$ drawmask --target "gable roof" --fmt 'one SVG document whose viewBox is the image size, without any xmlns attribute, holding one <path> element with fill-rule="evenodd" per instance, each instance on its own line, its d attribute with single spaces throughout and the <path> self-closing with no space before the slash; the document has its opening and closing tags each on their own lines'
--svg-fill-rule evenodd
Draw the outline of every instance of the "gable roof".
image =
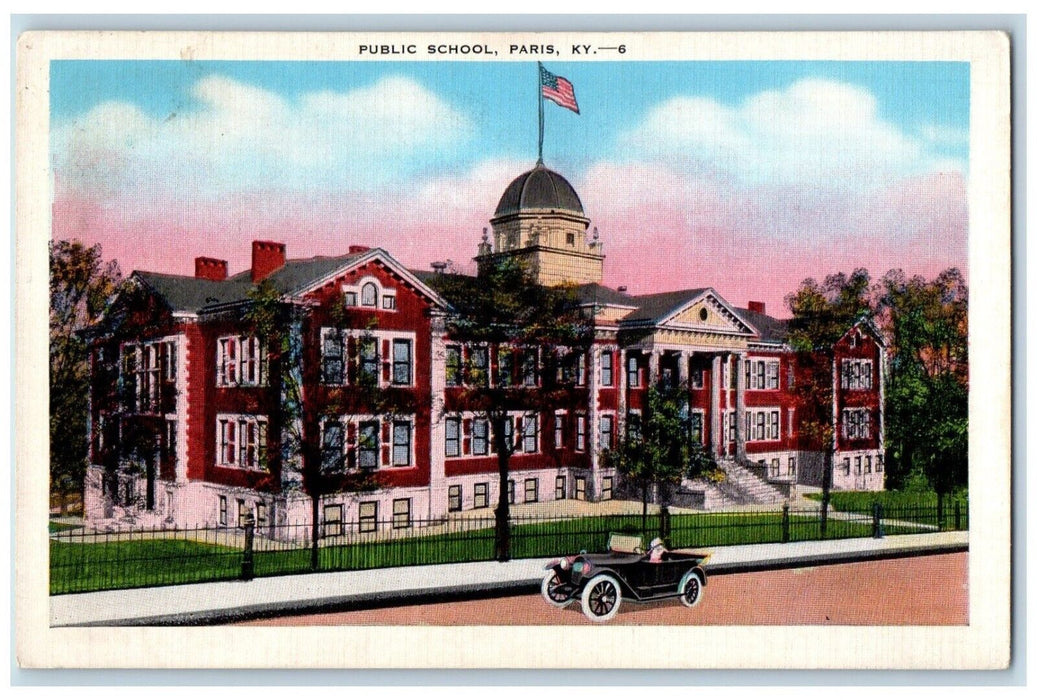
<svg viewBox="0 0 1037 700">
<path fill-rule="evenodd" d="M 672 315 L 711 289 L 709 288 L 696 288 L 651 294 L 634 297 L 637 310 L 623 318 L 623 322 L 641 322 L 648 321 L 657 323 Z"/>
<path fill-rule="evenodd" d="M 598 304 L 612 306 L 617 306 L 636 309 L 638 305 L 636 298 L 623 292 L 606 287 L 597 283 L 589 283 L 576 286 L 576 296 L 581 305 Z"/>
</svg>

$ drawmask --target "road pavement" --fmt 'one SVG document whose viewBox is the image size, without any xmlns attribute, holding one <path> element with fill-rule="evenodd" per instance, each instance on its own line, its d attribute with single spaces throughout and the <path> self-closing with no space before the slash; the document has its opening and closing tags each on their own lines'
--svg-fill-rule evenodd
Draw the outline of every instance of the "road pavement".
<svg viewBox="0 0 1037 700">
<path fill-rule="evenodd" d="M 81 626 L 211 624 L 254 618 L 352 607 L 398 605 L 416 602 L 426 603 L 449 598 L 534 590 L 541 580 L 545 566 L 553 559 L 527 559 L 504 562 L 485 562 L 421 566 L 274 577 L 260 579 L 51 596 L 50 603 L 51 626 Z M 712 554 L 705 569 L 711 577 L 726 574 L 963 551 L 968 549 L 968 532 L 948 532 L 871 538 L 703 548 Z"/>
</svg>

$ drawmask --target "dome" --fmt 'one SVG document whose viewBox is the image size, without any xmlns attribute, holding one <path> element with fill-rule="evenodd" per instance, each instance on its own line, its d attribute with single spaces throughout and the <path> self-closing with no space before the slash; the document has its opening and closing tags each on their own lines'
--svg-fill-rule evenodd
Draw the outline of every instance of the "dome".
<svg viewBox="0 0 1037 700">
<path fill-rule="evenodd" d="M 580 198 L 572 186 L 564 177 L 538 163 L 535 168 L 519 176 L 509 184 L 501 198 L 495 212 L 495 217 L 518 213 L 524 210 L 550 210 L 570 212 L 582 216 L 584 212 Z"/>
</svg>

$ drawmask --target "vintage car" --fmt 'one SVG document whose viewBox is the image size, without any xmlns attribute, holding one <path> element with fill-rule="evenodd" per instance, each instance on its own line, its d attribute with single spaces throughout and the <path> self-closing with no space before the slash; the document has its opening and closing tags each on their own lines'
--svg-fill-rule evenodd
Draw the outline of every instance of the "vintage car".
<svg viewBox="0 0 1037 700">
<path fill-rule="evenodd" d="M 545 567 L 548 571 L 542 582 L 541 591 L 544 598 L 552 606 L 563 608 L 579 598 L 585 615 L 594 622 L 608 621 L 616 615 L 624 598 L 640 603 L 676 597 L 686 606 L 693 607 L 700 601 L 707 580 L 702 564 L 709 558 L 709 554 L 661 549 L 645 553 L 640 536 L 613 533 L 609 538 L 608 552 L 591 554 L 582 552 L 578 555 L 564 557 Z"/>
</svg>

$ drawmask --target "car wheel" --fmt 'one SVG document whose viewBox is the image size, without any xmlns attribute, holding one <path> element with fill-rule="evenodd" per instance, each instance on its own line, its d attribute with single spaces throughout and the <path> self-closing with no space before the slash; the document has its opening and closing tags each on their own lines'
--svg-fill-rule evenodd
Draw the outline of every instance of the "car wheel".
<svg viewBox="0 0 1037 700">
<path fill-rule="evenodd" d="M 569 605 L 573 600 L 571 586 L 563 585 L 556 571 L 551 571 L 544 578 L 541 585 L 541 592 L 543 597 L 548 604 L 559 608 L 563 608 Z"/>
<path fill-rule="evenodd" d="M 703 587 L 701 578 L 698 573 L 691 572 L 686 575 L 681 583 L 680 594 L 680 601 L 687 607 L 695 607 L 701 600 Z"/>
<path fill-rule="evenodd" d="M 595 622 L 604 622 L 613 618 L 617 613 L 622 600 L 622 593 L 619 584 L 615 578 L 606 574 L 601 574 L 592 578 L 585 586 L 581 598 L 581 602 L 584 613 L 589 619 Z"/>
</svg>

